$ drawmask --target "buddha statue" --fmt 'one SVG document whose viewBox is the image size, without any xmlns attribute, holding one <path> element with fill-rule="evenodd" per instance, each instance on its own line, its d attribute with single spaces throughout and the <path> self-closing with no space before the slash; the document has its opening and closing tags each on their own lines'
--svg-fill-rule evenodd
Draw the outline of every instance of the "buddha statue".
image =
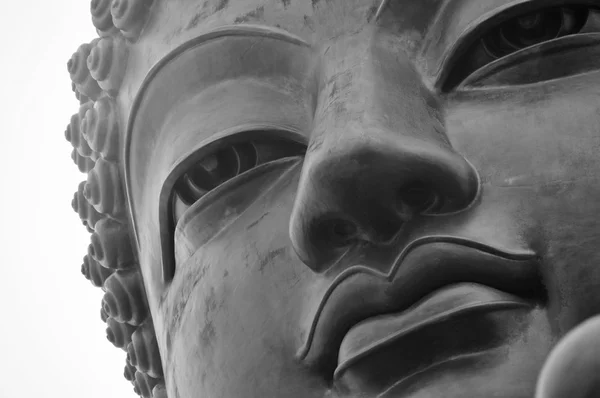
<svg viewBox="0 0 600 398">
<path fill-rule="evenodd" d="M 81 272 L 105 292 L 100 308 L 109 341 L 127 352 L 124 375 L 143 398 L 502 397 L 571 398 L 600 396 L 600 129 L 600 7 L 597 0 L 91 0 L 91 15 L 99 37 L 79 47 L 67 65 L 80 105 L 65 131 L 75 164 L 86 174 L 71 203 L 92 237 Z"/>
</svg>

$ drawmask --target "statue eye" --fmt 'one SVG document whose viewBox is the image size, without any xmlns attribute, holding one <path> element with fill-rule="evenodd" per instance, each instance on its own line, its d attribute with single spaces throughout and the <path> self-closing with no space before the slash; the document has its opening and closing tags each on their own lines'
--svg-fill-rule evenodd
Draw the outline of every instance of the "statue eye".
<svg viewBox="0 0 600 398">
<path fill-rule="evenodd" d="M 589 15 L 589 8 L 581 6 L 569 6 L 544 9 L 513 18 L 501 24 L 481 39 L 483 47 L 491 57 L 499 58 L 528 47 L 564 36 L 579 33 L 585 25 Z"/>
<path fill-rule="evenodd" d="M 208 192 L 232 178 L 256 166 L 257 155 L 255 146 L 251 143 L 243 143 L 230 146 L 219 150 L 206 156 L 198 162 L 177 181 L 175 188 L 176 192 L 180 199 L 188 206 L 194 203 Z"/>
<path fill-rule="evenodd" d="M 566 5 L 549 7 L 515 14 L 515 10 L 507 10 L 512 16 L 500 15 L 502 21 L 497 23 L 491 22 L 491 26 L 481 34 L 467 47 L 467 51 L 459 51 L 455 56 L 454 66 L 443 85 L 443 90 L 447 91 L 457 86 L 476 72 L 490 64 L 497 64 L 497 61 L 506 59 L 514 53 L 522 54 L 524 50 L 534 48 L 567 36 L 591 36 L 600 33 L 600 8 L 583 5 Z M 554 76 L 559 77 L 567 72 L 565 67 L 554 73 L 549 66 L 540 66 L 544 71 L 544 78 L 536 81 L 545 80 Z M 531 70 L 526 78 L 531 79 L 532 75 Z M 545 55 L 541 53 L 536 57 L 540 58 Z"/>
<path fill-rule="evenodd" d="M 234 144 L 220 148 L 211 153 L 207 154 L 186 171 L 177 181 L 174 187 L 173 204 L 172 202 L 173 216 L 175 224 L 186 210 L 209 192 L 262 164 L 287 157 L 298 156 L 303 156 L 305 152 L 305 146 L 299 143 L 280 140 L 258 140 Z"/>
</svg>

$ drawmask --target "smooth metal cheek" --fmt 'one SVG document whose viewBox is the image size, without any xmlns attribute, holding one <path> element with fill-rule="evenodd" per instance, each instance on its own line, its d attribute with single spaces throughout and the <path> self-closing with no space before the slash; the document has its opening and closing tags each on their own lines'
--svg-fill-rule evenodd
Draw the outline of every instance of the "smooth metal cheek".
<svg viewBox="0 0 600 398">
<path fill-rule="evenodd" d="M 599 87 L 599 72 L 575 76 L 545 83 L 504 89 L 468 91 L 451 95 L 447 103 L 447 117 L 448 137 L 457 151 L 469 159 L 479 171 L 484 184 L 507 187 L 539 185 L 552 181 L 566 180 L 598 173 L 597 150 L 590 150 L 600 146 L 600 119 L 598 115 L 599 107 L 597 99 Z M 501 170 L 492 166 L 498 164 L 505 164 Z"/>
<path fill-rule="evenodd" d="M 183 343 L 190 334 L 194 335 L 192 348 L 202 354 L 205 348 L 202 332 L 208 318 L 217 329 L 212 345 L 221 346 L 224 354 L 223 361 L 229 365 L 246 357 L 239 355 L 239 347 L 231 346 L 231 341 L 246 341 L 254 335 L 260 335 L 266 321 L 270 322 L 287 342 L 294 348 L 300 344 L 302 330 L 298 325 L 302 318 L 303 303 L 307 300 L 306 289 L 314 283 L 314 275 L 294 257 L 287 234 L 287 222 L 295 194 L 301 162 L 297 162 L 289 171 L 287 176 L 278 180 L 270 190 L 260 197 L 230 226 L 207 244 L 199 249 L 186 261 L 178 265 L 178 271 L 165 295 L 160 311 L 163 319 L 167 320 L 161 339 L 174 348 Z M 222 313 L 218 307 L 207 307 L 204 298 L 212 291 L 219 298 L 218 302 L 230 310 Z M 243 328 L 235 327 L 241 318 L 239 314 L 254 313 L 252 320 L 246 321 Z M 247 349 L 262 349 L 259 338 Z M 294 361 L 290 356 L 274 356 L 273 360 Z M 166 367 L 166 373 L 182 366 L 180 364 Z M 272 300 L 283 295 L 291 299 L 283 301 Z M 228 321 L 229 327 L 223 328 L 223 321 Z M 177 354 L 172 354 L 170 358 L 177 358 Z"/>
</svg>

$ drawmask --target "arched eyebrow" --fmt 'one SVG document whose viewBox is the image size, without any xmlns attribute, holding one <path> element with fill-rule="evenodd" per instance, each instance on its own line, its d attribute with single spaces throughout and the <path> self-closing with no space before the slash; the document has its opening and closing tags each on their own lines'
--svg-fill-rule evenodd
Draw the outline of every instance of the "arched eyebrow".
<svg viewBox="0 0 600 398">
<path fill-rule="evenodd" d="M 140 102 L 146 88 L 155 77 L 162 70 L 176 58 L 183 53 L 192 48 L 202 46 L 220 38 L 231 37 L 262 37 L 287 42 L 305 47 L 311 47 L 308 43 L 299 37 L 284 30 L 268 26 L 260 25 L 241 24 L 239 25 L 229 25 L 220 27 L 193 38 L 182 44 L 160 59 L 150 70 L 147 74 L 142 83 L 134 101 L 133 108 L 136 108 L 136 103 Z"/>
</svg>

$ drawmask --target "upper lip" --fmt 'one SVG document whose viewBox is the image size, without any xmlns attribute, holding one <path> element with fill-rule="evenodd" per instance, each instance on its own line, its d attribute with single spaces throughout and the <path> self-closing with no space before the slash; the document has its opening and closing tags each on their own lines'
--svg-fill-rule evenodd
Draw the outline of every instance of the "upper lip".
<svg viewBox="0 0 600 398">
<path fill-rule="evenodd" d="M 449 236 L 422 238 L 411 243 L 397 259 L 386 275 L 368 267 L 359 265 L 348 268 L 337 277 L 326 291 L 314 317 L 307 339 L 299 354 L 300 359 L 309 366 L 332 378 L 341 342 L 348 331 L 357 324 L 374 316 L 404 311 L 432 292 L 451 284 L 466 282 L 481 284 L 522 297 L 533 299 L 542 299 L 544 290 L 538 274 L 537 256 L 530 251 L 506 252 L 477 242 Z"/>
</svg>

